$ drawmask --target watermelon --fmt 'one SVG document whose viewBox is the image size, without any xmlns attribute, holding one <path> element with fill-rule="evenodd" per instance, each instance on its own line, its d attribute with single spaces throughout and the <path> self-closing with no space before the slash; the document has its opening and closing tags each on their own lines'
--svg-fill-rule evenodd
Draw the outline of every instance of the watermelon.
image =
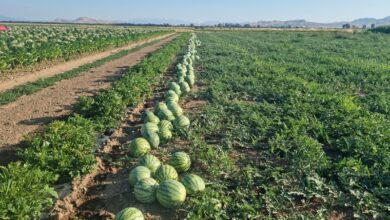
<svg viewBox="0 0 390 220">
<path fill-rule="evenodd" d="M 188 171 L 191 165 L 191 160 L 188 154 L 187 154 L 183 152 L 174 152 L 176 153 L 172 154 L 170 159 L 168 162 L 168 164 L 172 166 L 179 172 L 183 172 Z"/>
<path fill-rule="evenodd" d="M 171 82 L 169 89 L 173 91 L 179 96 L 181 95 L 181 92 L 180 87 L 177 83 L 173 82 Z"/>
<path fill-rule="evenodd" d="M 163 109 L 158 112 L 158 115 L 161 120 L 165 120 L 172 121 L 175 119 L 174 114 L 167 108 L 168 109 Z"/>
<path fill-rule="evenodd" d="M 188 83 L 183 80 L 184 81 L 182 81 L 179 83 L 181 91 L 185 92 L 183 93 L 188 93 L 192 90 L 191 89 Z"/>
<path fill-rule="evenodd" d="M 173 208 L 183 204 L 186 198 L 186 190 L 184 186 L 179 182 L 175 180 L 168 180 L 161 182 L 161 183 L 157 189 L 156 195 L 157 199 L 161 205 L 167 208 Z"/>
<path fill-rule="evenodd" d="M 165 99 L 166 103 L 173 102 L 177 103 L 179 101 L 179 97 L 178 96 L 174 97 L 175 96 L 170 96 Z"/>
<path fill-rule="evenodd" d="M 171 122 L 166 120 L 162 120 L 158 125 L 159 126 L 159 130 L 166 130 L 164 129 L 172 130 L 173 128 L 173 126 Z"/>
<path fill-rule="evenodd" d="M 173 167 L 169 165 L 161 165 L 157 170 L 154 175 L 155 179 L 160 182 L 170 179 L 175 180 L 179 179 L 178 178 L 178 174 L 174 167 Z"/>
<path fill-rule="evenodd" d="M 138 165 L 147 167 L 152 173 L 155 173 L 157 169 L 161 166 L 161 164 L 160 160 L 156 157 L 152 155 L 148 154 L 141 157 L 138 163 Z"/>
<path fill-rule="evenodd" d="M 158 185 L 157 181 L 151 178 L 146 178 L 137 182 L 134 187 L 134 192 L 135 198 L 139 201 L 143 203 L 151 203 L 155 201 L 156 199 L 156 189 Z"/>
<path fill-rule="evenodd" d="M 140 210 L 136 208 L 131 207 L 129 208 L 124 209 L 115 215 L 115 220 L 144 220 L 144 218 L 143 214 Z"/>
<path fill-rule="evenodd" d="M 162 102 L 160 102 L 156 104 L 155 107 L 155 113 L 157 113 L 161 110 L 164 109 L 168 109 L 166 103 Z"/>
<path fill-rule="evenodd" d="M 167 101 L 168 103 L 168 99 L 177 102 L 179 101 L 179 95 L 177 95 L 175 91 L 171 90 L 169 90 L 166 95 L 167 99 Z"/>
<path fill-rule="evenodd" d="M 204 191 L 205 187 L 205 183 L 202 178 L 196 175 L 192 174 L 188 174 L 182 178 L 181 182 L 185 187 L 188 194 L 195 194 L 193 193 Z"/>
<path fill-rule="evenodd" d="M 171 130 L 167 128 L 160 130 L 158 134 L 159 134 L 160 138 L 165 142 L 169 141 L 172 137 L 173 135 Z"/>
<path fill-rule="evenodd" d="M 151 123 L 158 124 L 160 120 L 159 119 L 153 112 L 147 111 L 145 112 L 146 116 L 144 120 L 144 123 L 149 123 L 147 122 Z"/>
<path fill-rule="evenodd" d="M 190 122 L 188 118 L 186 116 L 182 115 L 176 118 L 174 122 L 175 128 L 180 129 L 186 129 L 190 126 Z"/>
<path fill-rule="evenodd" d="M 168 102 L 168 106 L 169 110 L 173 113 L 175 117 L 177 117 L 183 114 L 183 109 L 180 107 L 178 103 L 172 102 Z"/>
<path fill-rule="evenodd" d="M 160 139 L 158 134 L 154 132 L 148 132 L 144 137 L 147 139 L 152 147 L 155 148 L 159 147 L 160 143 Z"/>
<path fill-rule="evenodd" d="M 137 182 L 141 180 L 146 178 L 150 178 L 151 176 L 151 171 L 146 167 L 142 166 L 138 166 L 134 168 L 133 168 L 130 173 L 128 178 L 130 185 L 134 186 Z"/>
<path fill-rule="evenodd" d="M 148 153 L 151 149 L 149 142 L 146 139 L 142 138 L 135 138 L 129 145 L 129 151 L 131 156 L 137 158 L 143 155 Z"/>
<path fill-rule="evenodd" d="M 188 75 L 185 77 L 185 81 L 191 86 L 195 84 L 195 77 L 192 75 Z"/>
<path fill-rule="evenodd" d="M 141 134 L 145 137 L 150 133 L 157 133 L 159 130 L 158 125 L 154 123 L 148 122 L 149 123 L 145 123 L 141 128 Z"/>
</svg>

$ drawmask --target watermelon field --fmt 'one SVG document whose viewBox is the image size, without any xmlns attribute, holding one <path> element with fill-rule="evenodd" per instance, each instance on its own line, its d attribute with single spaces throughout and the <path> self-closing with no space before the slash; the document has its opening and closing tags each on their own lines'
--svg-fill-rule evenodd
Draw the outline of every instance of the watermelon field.
<svg viewBox="0 0 390 220">
<path fill-rule="evenodd" d="M 26 136 L 23 147 L 19 149 L 15 161 L 0 167 L 0 219 L 238 219 L 388 219 L 390 215 L 390 65 L 390 38 L 388 34 L 372 32 L 252 30 L 213 30 L 187 30 L 175 33 L 172 40 L 144 57 L 106 88 L 93 95 L 80 97 L 72 107 L 72 114 L 44 125 L 40 130 Z M 140 37 L 174 32 L 173 31 L 140 31 Z M 115 38 L 106 42 L 110 47 L 133 38 L 128 36 L 120 40 Z M 107 45 L 89 45 L 96 50 Z M 20 64 L 3 65 L 4 70 Z M 110 29 L 116 36 L 121 33 Z M 60 34 L 64 28 L 58 28 Z M 65 32 L 78 31 L 70 29 Z"/>
<path fill-rule="evenodd" d="M 18 68 L 27 67 L 41 63 L 59 60 L 67 60 L 88 53 L 105 50 L 111 47 L 118 47 L 123 46 L 132 41 L 140 40 L 148 37 L 158 35 L 166 31 L 155 29 L 131 28 L 125 28 L 105 26 L 47 25 L 21 25 L 12 25 L 12 31 L 7 32 L 0 34 L 0 72 L 8 72 Z"/>
</svg>

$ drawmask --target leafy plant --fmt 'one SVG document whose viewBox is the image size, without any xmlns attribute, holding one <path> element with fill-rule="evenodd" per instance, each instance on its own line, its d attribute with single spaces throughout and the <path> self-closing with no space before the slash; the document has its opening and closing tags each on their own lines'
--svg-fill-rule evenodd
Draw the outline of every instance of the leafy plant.
<svg viewBox="0 0 390 220">
<path fill-rule="evenodd" d="M 51 186 L 56 180 L 57 176 L 50 172 L 41 170 L 37 168 L 27 164 L 22 165 L 20 162 L 10 164 L 6 167 L 0 167 L 0 219 L 24 219 L 39 218 L 43 209 L 53 204 L 53 200 L 57 198 L 57 194 Z"/>
</svg>

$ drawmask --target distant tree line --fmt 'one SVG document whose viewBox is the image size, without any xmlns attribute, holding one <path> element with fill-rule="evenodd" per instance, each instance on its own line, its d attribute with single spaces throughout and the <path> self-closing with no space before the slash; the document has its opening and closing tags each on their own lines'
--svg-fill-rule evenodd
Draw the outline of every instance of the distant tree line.
<svg viewBox="0 0 390 220">
<path fill-rule="evenodd" d="M 354 29 L 358 28 L 358 26 L 349 24 L 348 22 L 347 24 L 343 24 L 342 27 L 344 29 L 352 29 L 350 28 Z M 375 24 L 371 24 L 371 29 L 375 28 Z M 367 25 L 363 25 L 362 28 L 365 29 L 367 28 Z"/>
</svg>

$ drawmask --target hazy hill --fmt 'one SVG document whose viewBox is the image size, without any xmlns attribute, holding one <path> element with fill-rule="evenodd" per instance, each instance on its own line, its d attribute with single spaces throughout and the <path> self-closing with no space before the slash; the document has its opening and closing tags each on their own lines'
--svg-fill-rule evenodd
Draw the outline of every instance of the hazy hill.
<svg viewBox="0 0 390 220">
<path fill-rule="evenodd" d="M 58 18 L 60 19 L 56 19 L 52 22 L 59 23 L 67 23 L 84 24 L 102 24 L 119 23 L 115 21 L 101 20 L 97 20 L 92 18 L 86 17 L 81 17 L 74 20 L 64 19 Z"/>
<path fill-rule="evenodd" d="M 343 24 L 349 24 L 361 27 L 365 24 L 368 28 L 371 24 L 375 24 L 376 26 L 383 25 L 390 25 L 390 16 L 382 19 L 368 18 L 362 18 L 351 21 L 350 22 L 346 21 L 328 23 L 324 23 L 312 22 L 304 20 L 300 20 L 278 21 L 279 20 L 271 21 L 260 21 L 252 23 L 250 23 L 251 26 L 268 27 L 312 27 L 333 28 L 341 28 Z"/>
</svg>

